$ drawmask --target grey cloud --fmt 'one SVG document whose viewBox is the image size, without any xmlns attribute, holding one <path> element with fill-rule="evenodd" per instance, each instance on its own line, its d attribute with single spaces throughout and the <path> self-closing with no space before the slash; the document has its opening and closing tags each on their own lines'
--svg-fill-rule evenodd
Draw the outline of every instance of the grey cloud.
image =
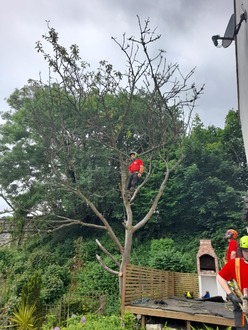
<svg viewBox="0 0 248 330">
<path fill-rule="evenodd" d="M 108 60 L 116 66 L 120 65 L 119 56 L 119 51 L 111 39 L 111 35 L 120 39 L 124 31 L 129 35 L 138 35 L 137 19 L 136 15 L 139 15 L 142 21 L 150 17 L 151 27 L 157 27 L 157 32 L 162 35 L 159 46 L 165 49 L 169 63 L 178 62 L 184 74 L 196 65 L 195 81 L 197 85 L 206 84 L 205 93 L 199 101 L 198 110 L 205 123 L 209 123 L 208 118 L 211 118 L 212 123 L 222 126 L 228 109 L 237 107 L 236 93 L 234 45 L 232 44 L 229 49 L 218 49 L 213 46 L 211 39 L 212 34 L 223 34 L 233 9 L 233 0 L 210 0 L 206 1 L 192 0 L 124 0 L 94 0 L 88 1 L 68 0 L 45 0 L 41 1 L 25 0 L 10 0 L 3 4 L 0 16 L 0 27 L 3 32 L 0 37 L 1 49 L 0 58 L 2 63 L 0 105 L 1 109 L 6 109 L 7 106 L 3 99 L 11 94 L 15 88 L 21 88 L 29 78 L 37 79 L 40 71 L 45 74 L 47 70 L 46 64 L 35 50 L 35 44 L 47 30 L 45 21 L 50 19 L 50 24 L 58 31 L 62 43 L 68 46 L 73 43 L 77 43 L 81 50 L 82 58 L 94 66 L 102 59 Z M 220 114 L 216 117 L 216 107 Z"/>
</svg>

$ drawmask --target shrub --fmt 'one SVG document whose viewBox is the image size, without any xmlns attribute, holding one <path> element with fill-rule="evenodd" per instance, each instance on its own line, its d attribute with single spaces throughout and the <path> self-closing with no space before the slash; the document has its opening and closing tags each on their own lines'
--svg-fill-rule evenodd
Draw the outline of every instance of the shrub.
<svg viewBox="0 0 248 330">
<path fill-rule="evenodd" d="M 70 279 L 68 271 L 66 268 L 55 264 L 51 265 L 49 265 L 42 276 L 42 283 L 45 283 L 44 284 L 41 290 L 41 296 L 44 301 L 49 304 L 53 303 L 59 299 L 66 291 L 66 289 L 70 282 Z"/>
<path fill-rule="evenodd" d="M 1 274 L 5 277 L 9 275 L 9 269 L 12 268 L 13 265 L 19 258 L 17 251 L 7 248 L 1 248 L 0 251 L 0 264 Z"/>
<path fill-rule="evenodd" d="M 57 300 L 62 296 L 65 291 L 65 289 L 64 284 L 62 280 L 56 276 L 50 275 L 50 273 L 48 277 L 47 273 L 43 278 L 44 283 L 46 283 L 46 285 L 42 288 L 41 292 L 41 296 L 45 303 L 50 304 L 54 303 Z"/>
<path fill-rule="evenodd" d="M 187 254 L 184 254 L 176 249 L 174 245 L 174 241 L 171 239 L 161 239 L 157 240 L 151 240 L 151 246 L 149 256 L 149 260 L 148 262 L 149 266 L 154 268 L 161 269 L 168 271 L 181 272 L 188 272 L 192 271 L 193 267 L 192 263 L 190 262 L 190 258 L 188 258 Z"/>
<path fill-rule="evenodd" d="M 85 316 L 74 316 L 66 321 L 66 326 L 59 327 L 55 327 L 54 329 L 65 330 L 95 330 L 93 329 L 102 330 L 133 330 L 137 329 L 137 323 L 136 319 L 134 315 L 130 313 L 125 313 L 123 318 L 116 315 L 106 316 L 100 316 L 92 314 L 88 314 Z"/>
<path fill-rule="evenodd" d="M 50 265 L 56 262 L 56 256 L 52 253 L 48 252 L 44 250 L 38 250 L 40 251 L 33 252 L 30 258 L 29 259 L 30 266 L 29 267 L 30 269 L 34 269 L 39 270 L 37 269 L 44 270 Z"/>
<path fill-rule="evenodd" d="M 97 292 L 102 293 L 108 293 L 110 294 L 114 292 L 118 292 L 118 277 L 109 273 L 105 270 L 96 262 L 88 262 L 85 266 L 83 270 L 78 272 L 78 288 L 82 294 L 97 293 Z M 106 263 L 109 265 L 108 260 Z"/>
</svg>

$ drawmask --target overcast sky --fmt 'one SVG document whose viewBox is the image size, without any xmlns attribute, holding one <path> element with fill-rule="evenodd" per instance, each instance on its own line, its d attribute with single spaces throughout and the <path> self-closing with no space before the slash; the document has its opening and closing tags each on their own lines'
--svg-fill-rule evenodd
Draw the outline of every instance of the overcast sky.
<svg viewBox="0 0 248 330">
<path fill-rule="evenodd" d="M 213 45 L 211 37 L 217 34 L 223 36 L 230 17 L 233 12 L 233 0 L 69 0 L 3 0 L 0 15 L 0 43 L 1 47 L 0 58 L 1 68 L 0 111 L 9 110 L 5 99 L 10 96 L 14 89 L 23 87 L 29 78 L 38 79 L 40 73 L 45 76 L 47 72 L 47 66 L 41 55 L 35 51 L 35 42 L 43 40 L 41 36 L 47 32 L 46 21 L 50 21 L 50 26 L 55 28 L 59 35 L 61 43 L 68 48 L 72 44 L 76 44 L 80 47 L 82 59 L 91 64 L 93 69 L 102 59 L 109 61 L 118 69 L 120 56 L 120 50 L 110 37 L 115 37 L 121 40 L 123 34 L 138 36 L 137 14 L 143 22 L 149 17 L 152 27 L 157 27 L 157 32 L 162 35 L 157 47 L 166 50 L 167 63 L 178 63 L 182 72 L 186 75 L 193 67 L 197 67 L 193 79 L 198 87 L 205 84 L 204 93 L 198 101 L 196 111 L 205 125 L 214 125 L 223 128 L 226 115 L 230 109 L 237 109 L 237 99 L 235 49 L 234 41 L 228 48 L 218 48 Z"/>
</svg>

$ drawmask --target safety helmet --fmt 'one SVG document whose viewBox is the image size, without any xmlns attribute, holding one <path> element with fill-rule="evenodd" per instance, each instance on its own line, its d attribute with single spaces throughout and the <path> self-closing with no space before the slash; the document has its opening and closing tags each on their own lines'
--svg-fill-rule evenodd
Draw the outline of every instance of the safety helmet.
<svg viewBox="0 0 248 330">
<path fill-rule="evenodd" d="M 133 153 L 135 156 L 137 156 L 137 152 L 136 152 L 132 150 L 129 152 L 130 157 Z"/>
<path fill-rule="evenodd" d="M 240 238 L 240 248 L 243 249 L 241 248 L 245 249 L 248 249 L 248 236 L 244 236 Z"/>
<path fill-rule="evenodd" d="M 231 239 L 229 238 L 237 239 L 238 235 L 238 232 L 236 230 L 232 229 L 228 229 L 226 232 L 224 237 L 226 238 L 224 239 Z"/>
</svg>

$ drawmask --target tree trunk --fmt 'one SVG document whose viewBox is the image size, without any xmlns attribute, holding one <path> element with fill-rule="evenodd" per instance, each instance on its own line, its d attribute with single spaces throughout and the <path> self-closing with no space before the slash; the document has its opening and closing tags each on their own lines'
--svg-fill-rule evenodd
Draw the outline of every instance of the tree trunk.
<svg viewBox="0 0 248 330">
<path fill-rule="evenodd" d="M 119 290 L 120 296 L 122 295 L 123 283 L 123 275 L 125 271 L 127 265 L 130 261 L 131 255 L 132 246 L 133 236 L 133 229 L 132 225 L 128 226 L 129 225 L 126 225 L 125 234 L 125 243 L 124 250 L 122 256 L 122 260 L 120 268 L 120 275 L 121 275 L 119 279 Z"/>
</svg>

